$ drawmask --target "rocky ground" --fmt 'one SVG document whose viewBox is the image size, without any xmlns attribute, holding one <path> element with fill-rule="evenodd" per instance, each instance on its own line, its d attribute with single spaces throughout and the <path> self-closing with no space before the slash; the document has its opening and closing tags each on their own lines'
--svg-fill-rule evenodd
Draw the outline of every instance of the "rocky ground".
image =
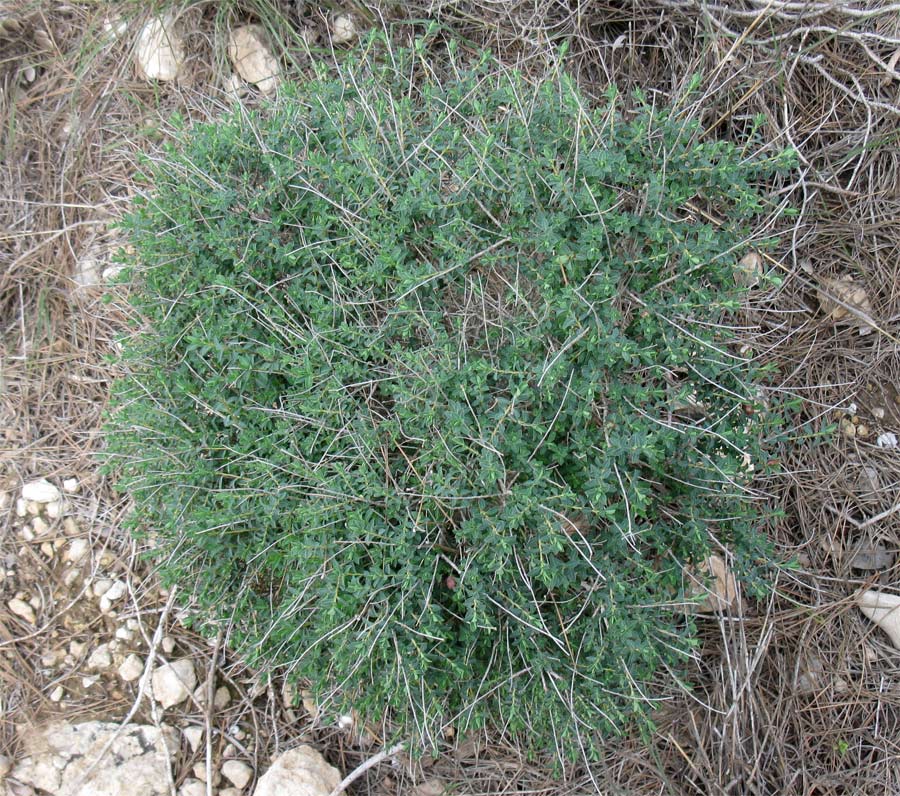
<svg viewBox="0 0 900 796">
<path fill-rule="evenodd" d="M 216 665 L 222 660 L 221 638 L 214 647 L 187 632 L 173 608 L 173 594 L 156 587 L 151 573 L 142 576 L 134 558 L 120 556 L 121 544 L 91 516 L 96 513 L 89 487 L 72 476 L 58 486 L 45 479 L 30 481 L 17 490 L 3 492 L 2 503 L 15 514 L 7 530 L 16 539 L 17 549 L 5 557 L 2 586 L 6 607 L 14 623 L 4 629 L 4 656 L 14 665 L 18 655 L 39 653 L 36 663 L 35 679 L 19 686 L 40 689 L 49 702 L 48 710 L 30 716 L 30 722 L 17 726 L 17 752 L 0 763 L 9 796 L 41 794 L 112 796 L 206 795 L 208 782 L 219 796 L 238 796 L 242 793 L 285 794 L 304 787 L 309 795 L 330 793 L 340 781 L 339 773 L 308 745 L 278 753 L 264 771 L 260 770 L 259 731 L 251 705 L 272 687 L 250 673 L 236 677 Z M 283 694 L 273 694 L 270 708 L 292 713 L 281 720 L 308 727 L 313 719 L 306 711 L 302 723 Z M 10 689 L 8 698 L 29 698 Z M 304 739 L 302 728 L 291 741 Z"/>
<path fill-rule="evenodd" d="M 10 708 L 18 700 L 30 702 L 26 720 L 16 724 L 12 754 L 0 755 L 0 786 L 8 796 L 204 796 L 290 796 L 330 796 L 342 781 L 342 774 L 316 750 L 323 736 L 367 755 L 377 738 L 351 716 L 324 717 L 306 692 L 229 663 L 222 638 L 201 640 L 185 627 L 185 614 L 174 609 L 174 592 L 160 588 L 135 556 L 136 550 L 96 520 L 98 506 L 89 485 L 72 476 L 57 484 L 42 478 L 0 491 L 0 507 L 13 515 L 6 529 L 16 548 L 3 559 L 2 592 L 9 619 L 2 629 L 7 678 L 5 697 Z M 409 778 L 408 792 L 428 796 L 444 793 L 444 784 L 413 765 L 398 747 L 393 753 L 376 755 L 376 761 L 398 770 L 396 779 Z M 378 792 L 395 793 L 395 780 L 385 775 Z"/>
</svg>

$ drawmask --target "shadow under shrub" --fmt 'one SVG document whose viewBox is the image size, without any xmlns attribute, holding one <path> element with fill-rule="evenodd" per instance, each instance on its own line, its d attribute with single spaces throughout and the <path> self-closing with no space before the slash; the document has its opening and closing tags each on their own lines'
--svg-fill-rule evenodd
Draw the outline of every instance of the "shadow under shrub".
<svg viewBox="0 0 900 796">
<path fill-rule="evenodd" d="M 537 87 L 485 57 L 472 66 L 452 55 L 447 73 L 437 80 L 421 51 L 391 52 L 374 38 L 359 57 L 282 96 L 258 114 L 239 108 L 215 124 L 193 127 L 148 172 L 150 192 L 127 221 L 137 252 L 133 301 L 146 325 L 127 342 L 108 429 L 109 461 L 135 504 L 131 528 L 156 535 L 155 555 L 165 580 L 180 584 L 210 618 L 234 620 L 231 642 L 256 663 L 282 667 L 371 718 L 389 714 L 397 733 L 433 745 L 448 724 L 459 730 L 488 723 L 525 736 L 528 747 L 591 752 L 600 737 L 646 718 L 658 696 L 648 684 L 663 668 L 677 673 L 694 644 L 689 577 L 711 553 L 727 553 L 752 590 L 771 554 L 764 534 L 765 498 L 752 487 L 748 461 L 764 474 L 778 415 L 758 397 L 764 373 L 737 352 L 728 323 L 740 296 L 733 277 L 749 221 L 764 207 L 755 185 L 787 161 L 701 138 L 695 125 L 663 109 L 623 113 L 613 91 L 607 106 L 590 110 L 565 76 L 553 75 Z"/>
</svg>

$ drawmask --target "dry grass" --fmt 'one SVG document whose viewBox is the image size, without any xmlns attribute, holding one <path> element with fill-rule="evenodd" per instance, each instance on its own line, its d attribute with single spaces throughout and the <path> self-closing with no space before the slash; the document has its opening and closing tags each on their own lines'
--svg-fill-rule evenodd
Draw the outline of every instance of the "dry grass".
<svg viewBox="0 0 900 796">
<path fill-rule="evenodd" d="M 900 452 L 874 444 L 880 431 L 900 432 L 900 327 L 900 145 L 900 5 L 768 1 L 700 5 L 689 0 L 594 2 L 587 0 L 413 0 L 398 8 L 389 2 L 358 9 L 372 18 L 438 19 L 443 34 L 490 46 L 507 62 L 526 67 L 566 41 L 568 65 L 588 93 L 599 94 L 613 81 L 625 92 L 639 86 L 663 99 L 682 97 L 691 73 L 702 73 L 701 94 L 684 102 L 715 136 L 742 140 L 757 113 L 765 118 L 764 135 L 775 147 L 794 146 L 802 164 L 794 183 L 781 186 L 783 199 L 799 209 L 773 259 L 785 280 L 782 287 L 754 293 L 746 309 L 747 341 L 756 355 L 779 364 L 780 388 L 803 398 L 796 445 L 786 460 L 788 477 L 767 486 L 786 511 L 777 542 L 801 566 L 782 574 L 772 600 L 708 622 L 692 674 L 697 687 L 692 697 L 675 690 L 652 739 L 629 738 L 607 745 L 604 760 L 551 777 L 546 768 L 523 760 L 514 744 L 488 734 L 413 767 L 418 774 L 457 783 L 460 793 L 794 794 L 813 795 L 900 793 L 900 656 L 854 606 L 854 594 L 869 586 L 891 588 L 900 573 Z M 189 8 L 191 75 L 177 86 L 154 87 L 135 78 L 129 58 L 130 37 L 102 38 L 103 16 L 137 11 L 77 3 L 38 3 L 21 10 L 0 36 L 0 219 L 0 320 L 2 324 L 2 475 L 14 487 L 33 476 L 78 477 L 86 484 L 77 506 L 95 546 L 106 544 L 132 579 L 133 609 L 151 638 L 163 603 L 134 560 L 131 545 L 114 534 L 123 506 L 95 473 L 92 456 L 111 371 L 104 361 L 125 321 L 121 308 L 101 302 L 101 288 L 78 288 L 72 278 L 86 258 L 104 260 L 117 241 L 108 224 L 129 204 L 135 153 L 153 147 L 173 110 L 198 119 L 215 113 L 223 80 L 212 56 L 215 30 L 233 12 L 202 5 Z M 220 716 L 189 708 L 184 721 L 212 721 L 226 735 L 236 723 L 253 731 L 252 757 L 262 765 L 271 752 L 310 735 L 346 773 L 373 752 L 333 725 L 315 725 L 300 711 L 292 722 L 277 690 L 258 686 L 254 675 L 168 620 L 182 650 L 231 686 L 236 700 Z M 13 744 L 14 724 L 54 713 L 39 658 L 53 632 L 66 634 L 61 614 L 29 635 L 17 618 L 0 615 L 0 659 L 4 704 L 0 745 Z M 817 289 L 823 278 L 850 275 L 867 290 L 877 331 L 862 337 L 852 325 L 834 326 L 818 308 Z M 411 776 L 385 762 L 352 786 L 358 792 L 405 792 Z M 124 716 L 134 694 L 98 702 L 86 694 L 67 714 Z M 876 542 L 894 554 L 892 565 L 879 572 L 853 568 L 855 553 Z M 302 3 L 284 7 L 283 22 L 322 27 L 328 10 Z M 852 404 L 867 436 L 841 434 L 839 410 Z M 56 579 L 38 555 L 18 564 Z M 18 543 L 8 530 L 2 552 L 19 555 Z"/>
</svg>

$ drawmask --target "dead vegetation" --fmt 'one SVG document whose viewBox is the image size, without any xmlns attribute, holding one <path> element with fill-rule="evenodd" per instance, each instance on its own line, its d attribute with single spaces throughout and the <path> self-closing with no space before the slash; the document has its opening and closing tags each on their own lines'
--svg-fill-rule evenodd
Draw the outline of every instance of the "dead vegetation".
<svg viewBox="0 0 900 796">
<path fill-rule="evenodd" d="M 610 83 L 663 99 L 683 97 L 692 74 L 703 76 L 688 109 L 712 135 L 742 142 L 757 114 L 773 147 L 795 147 L 801 168 L 779 193 L 799 214 L 781 227 L 782 245 L 763 262 L 784 281 L 754 290 L 745 311 L 747 351 L 779 366 L 778 388 L 803 399 L 795 445 L 786 457 L 787 477 L 766 486 L 785 509 L 777 543 L 799 566 L 782 572 L 773 598 L 706 621 L 703 644 L 694 661 L 692 696 L 674 688 L 654 736 L 610 742 L 603 760 L 563 772 L 561 778 L 524 758 L 513 743 L 494 735 L 449 741 L 444 756 L 412 765 L 415 776 L 453 783 L 458 793 L 799 794 L 811 796 L 900 792 L 900 655 L 885 635 L 859 613 L 853 599 L 866 588 L 890 589 L 900 575 L 900 451 L 889 435 L 900 435 L 900 279 L 900 4 L 787 2 L 698 3 L 687 0 L 596 2 L 585 0 L 414 0 L 405 4 L 379 3 L 353 9 L 361 26 L 407 19 L 397 35 L 407 36 L 430 18 L 441 23 L 440 35 L 490 47 L 508 63 L 524 67 L 565 43 L 567 64 L 587 92 L 600 95 Z M 262 766 L 271 752 L 309 734 L 346 773 L 380 748 L 334 722 L 286 709 L 277 684 L 270 687 L 175 622 L 128 542 L 115 533 L 124 506 L 96 473 L 92 459 L 111 372 L 106 360 L 127 318 L 102 285 L 81 285 L 90 266 L 102 273 L 118 240 L 110 224 L 128 205 L 136 153 L 157 146 L 171 114 L 206 119 L 227 99 L 221 28 L 230 21 L 265 21 L 273 30 L 302 29 L 326 57 L 329 8 L 302 3 L 279 7 L 276 23 L 227 4 L 193 4 L 185 12 L 187 70 L 181 81 L 156 85 L 137 78 L 132 65 L 133 26 L 116 35 L 117 21 L 141 16 L 135 5 L 66 3 L 37 3 L 4 12 L 0 25 L 0 319 L 2 323 L 2 468 L 13 499 L 6 502 L 4 606 L 26 579 L 44 583 L 57 611 L 39 612 L 35 629 L 5 611 L 0 618 L 3 709 L 0 743 L 13 750 L 16 725 L 58 714 L 124 717 L 138 692 L 79 692 L 63 705 L 49 701 L 57 680 L 40 663 L 48 645 L 67 645 L 65 585 L 32 544 L 21 542 L 15 519 L 14 492 L 32 477 L 79 478 L 83 491 L 71 503 L 93 549 L 113 555 L 107 566 L 130 580 L 133 616 L 148 621 L 149 642 L 159 621 L 201 672 L 215 671 L 236 697 L 222 712 L 188 707 L 183 722 L 210 722 L 223 733 L 252 732 L 254 760 Z M 405 793 L 414 775 L 383 762 L 352 785 L 357 793 Z"/>
</svg>

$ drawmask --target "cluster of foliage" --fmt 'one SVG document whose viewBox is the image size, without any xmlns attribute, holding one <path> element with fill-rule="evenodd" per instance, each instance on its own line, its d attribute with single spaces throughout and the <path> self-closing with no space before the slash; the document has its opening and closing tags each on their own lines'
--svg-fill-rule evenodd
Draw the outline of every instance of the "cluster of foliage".
<svg viewBox="0 0 900 796">
<path fill-rule="evenodd" d="M 487 723 L 526 736 L 532 748 L 587 749 L 654 708 L 654 674 L 682 668 L 695 643 L 688 569 L 726 548 L 741 576 L 753 582 L 770 555 L 761 525 L 765 509 L 750 485 L 747 461 L 763 472 L 778 415 L 758 398 L 762 372 L 735 350 L 729 323 L 741 295 L 733 277 L 747 225 L 764 206 L 757 185 L 787 162 L 702 138 L 695 124 L 644 104 L 626 114 L 614 92 L 594 110 L 561 73 L 534 85 L 487 57 L 465 65 L 451 46 L 446 73 L 436 77 L 421 47 L 395 52 L 374 38 L 364 51 L 255 113 L 241 107 L 213 125 L 195 125 L 148 172 L 151 190 L 127 222 L 138 255 L 132 299 L 144 326 L 127 340 L 108 430 L 110 461 L 134 503 L 133 530 L 155 535 L 155 554 L 167 582 L 180 584 L 208 617 L 232 622 L 231 642 L 257 663 L 281 667 L 371 717 L 389 714 L 399 733 L 432 744 L 449 724 L 459 731 Z"/>
</svg>

